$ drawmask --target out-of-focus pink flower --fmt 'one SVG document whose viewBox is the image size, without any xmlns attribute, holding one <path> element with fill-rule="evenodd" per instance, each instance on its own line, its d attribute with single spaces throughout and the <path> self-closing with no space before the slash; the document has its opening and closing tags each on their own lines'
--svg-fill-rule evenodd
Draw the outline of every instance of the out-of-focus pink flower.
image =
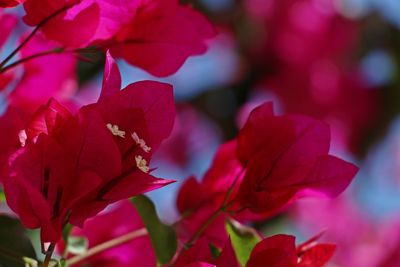
<svg viewBox="0 0 400 267">
<path fill-rule="evenodd" d="M 8 176 L 3 181 L 8 204 L 20 217 L 25 226 L 29 228 L 41 228 L 42 242 L 56 242 L 60 237 L 63 225 L 68 222 L 81 227 L 86 219 L 95 215 L 111 203 L 164 186 L 173 181 L 152 177 L 149 164 L 154 151 L 169 134 L 172 128 L 175 113 L 171 86 L 163 83 L 144 81 L 129 85 L 120 92 L 120 75 L 117 67 L 112 58 L 108 55 L 102 92 L 98 102 L 81 108 L 76 115 L 72 115 L 67 109 L 53 99 L 48 104 L 39 108 L 28 125 L 22 148 L 16 151 L 10 161 Z"/>
<path fill-rule="evenodd" d="M 255 23 L 261 23 L 265 38 L 255 38 L 256 44 L 252 46 L 254 50 L 249 52 L 254 64 L 264 65 L 268 61 L 268 67 L 271 71 L 265 76 L 264 87 L 272 91 L 279 97 L 285 111 L 310 115 L 328 122 L 332 127 L 333 140 L 345 150 L 350 149 L 356 152 L 363 133 L 377 123 L 379 118 L 379 111 L 378 106 L 379 92 L 370 88 L 358 71 L 357 62 L 352 59 L 360 35 L 358 23 L 343 17 L 336 12 L 333 0 L 322 1 L 304 0 L 295 1 L 289 0 L 276 1 L 266 0 L 247 0 L 246 5 Z"/>
<path fill-rule="evenodd" d="M 189 56 L 201 54 L 205 52 L 207 48 L 205 40 L 215 36 L 215 31 L 211 25 L 201 14 L 190 7 L 179 4 L 177 0 L 164 0 L 160 1 L 148 0 L 120 0 L 116 1 L 104 0 L 84 0 L 80 1 L 60 0 L 56 1 L 28 0 L 24 5 L 26 11 L 25 22 L 31 26 L 37 25 L 47 18 L 52 17 L 40 28 L 46 37 L 57 42 L 66 47 L 81 47 L 93 45 L 106 49 L 111 49 L 112 54 L 116 57 L 121 57 L 131 64 L 135 65 L 157 76 L 166 76 L 176 72 Z"/>
<path fill-rule="evenodd" d="M 103 213 L 93 218 L 86 221 L 83 229 L 75 228 L 71 231 L 72 236 L 87 238 L 89 243 L 89 249 L 108 241 L 144 228 L 144 226 L 138 213 L 130 201 L 122 201 Z M 107 267 L 111 266 L 128 267 L 134 266 L 143 267 L 153 267 L 157 266 L 157 262 L 150 239 L 148 235 L 144 235 L 95 255 L 73 266 L 80 266 L 85 263 L 91 266 Z"/>
<path fill-rule="evenodd" d="M 289 65 L 297 68 L 309 66 L 317 60 L 328 57 L 343 61 L 350 52 L 355 46 L 358 39 L 358 26 L 357 22 L 347 19 L 337 14 L 332 0 L 323 1 L 303 0 L 296 1 L 290 0 L 275 1 L 271 0 L 245 0 L 247 7 L 250 14 L 249 19 L 254 19 L 256 23 L 262 23 L 265 27 L 259 26 L 265 30 L 266 39 L 258 38 L 254 41 L 262 42 L 257 45 L 252 46 L 258 51 L 253 51 L 254 55 L 253 60 L 260 61 L 268 57 L 268 62 L 279 68 L 283 65 Z M 263 13 L 255 14 L 252 10 L 265 10 Z"/>
<path fill-rule="evenodd" d="M 118 43 L 123 43 L 119 46 L 111 49 L 112 53 L 121 57 L 131 64 L 141 67 L 152 74 L 158 76 L 166 76 L 172 74 L 177 71 L 187 58 L 192 55 L 197 55 L 206 52 L 207 47 L 205 41 L 210 38 L 215 36 L 215 31 L 210 23 L 201 14 L 189 7 L 180 5 L 177 0 L 162 0 L 158 1 L 150 0 L 143 0 L 142 3 L 132 21 L 127 25 L 117 34 L 116 39 Z"/>
<path fill-rule="evenodd" d="M 42 21 L 59 12 L 58 10 L 67 9 L 49 20 L 46 24 L 41 27 L 42 32 L 50 39 L 58 42 L 67 47 L 82 47 L 87 45 L 109 40 L 126 24 L 131 20 L 135 13 L 140 1 L 124 0 L 62 0 L 27 0 L 24 4 L 26 15 L 23 20 L 29 25 L 33 26 L 37 25 Z"/>
<path fill-rule="evenodd" d="M 46 102 L 49 98 L 53 97 L 61 101 L 69 99 L 75 92 L 77 88 L 76 75 L 76 65 L 77 61 L 75 56 L 71 54 L 56 54 L 54 55 L 49 55 L 24 62 L 21 66 L 23 69 L 23 75 L 9 97 L 10 103 L 15 106 L 23 107 L 26 112 L 32 112 L 41 104 Z M 21 57 L 25 58 L 38 53 L 52 49 L 57 47 L 55 43 L 44 38 L 42 34 L 36 34 L 21 50 Z"/>
<path fill-rule="evenodd" d="M 246 169 L 246 173 L 240 186 L 239 199 L 243 206 L 256 213 L 273 211 L 281 208 L 297 197 L 312 195 L 320 195 L 330 197 L 334 197 L 341 193 L 349 184 L 355 175 L 358 169 L 353 165 L 333 156 L 329 155 L 330 137 L 329 127 L 324 123 L 306 116 L 295 115 L 273 116 L 271 104 L 265 104 L 252 111 L 244 127 L 239 131 L 237 151 L 239 160 Z"/>
<path fill-rule="evenodd" d="M 282 68 L 280 72 L 266 81 L 266 87 L 274 91 L 281 100 L 286 111 L 305 114 L 319 118 L 329 123 L 332 127 L 333 140 L 344 149 L 349 149 L 356 150 L 360 140 L 360 136 L 371 126 L 379 115 L 376 109 L 379 96 L 379 91 L 369 89 L 358 72 L 352 71 L 345 73 L 339 71 L 338 67 L 331 62 L 322 60 L 314 64 L 308 69 L 295 69 L 291 67 Z"/>
<path fill-rule="evenodd" d="M 393 217 L 389 220 L 375 219 L 370 216 L 347 197 L 342 197 L 337 199 L 329 201 L 314 201 L 312 200 L 302 201 L 297 204 L 292 217 L 301 230 L 305 232 L 325 230 L 324 238 L 337 244 L 337 251 L 332 262 L 340 266 L 347 267 L 359 266 L 368 267 L 395 267 L 399 260 L 400 234 L 399 220 Z"/>
<path fill-rule="evenodd" d="M 208 153 L 218 143 L 219 137 L 216 127 L 212 124 L 191 106 L 187 104 L 176 104 L 177 116 L 175 121 L 173 130 L 170 136 L 163 144 L 162 148 L 157 152 L 155 160 L 165 161 L 176 166 L 180 169 L 187 170 L 193 165 L 193 161 L 197 160 L 201 160 L 204 156 L 210 154 Z M 197 162 L 196 165 L 200 165 Z"/>
</svg>

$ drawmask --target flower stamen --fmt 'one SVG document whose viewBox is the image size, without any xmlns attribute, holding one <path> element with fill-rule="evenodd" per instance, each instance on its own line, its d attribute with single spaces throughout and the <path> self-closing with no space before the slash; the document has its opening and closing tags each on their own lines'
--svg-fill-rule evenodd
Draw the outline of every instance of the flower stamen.
<svg viewBox="0 0 400 267">
<path fill-rule="evenodd" d="M 136 132 L 133 132 L 131 135 L 132 138 L 135 142 L 137 144 L 141 147 L 144 152 L 149 153 L 151 151 L 151 147 L 148 146 L 144 140 L 140 138 Z"/>
<path fill-rule="evenodd" d="M 118 126 L 119 125 L 113 125 L 110 123 L 109 123 L 106 125 L 107 127 L 114 136 L 118 136 L 122 138 L 125 138 L 125 131 L 120 130 Z"/>
<path fill-rule="evenodd" d="M 136 165 L 142 172 L 147 173 L 148 173 L 150 169 L 148 165 L 147 166 L 147 162 L 141 155 L 137 155 L 136 157 L 135 155 Z"/>
</svg>

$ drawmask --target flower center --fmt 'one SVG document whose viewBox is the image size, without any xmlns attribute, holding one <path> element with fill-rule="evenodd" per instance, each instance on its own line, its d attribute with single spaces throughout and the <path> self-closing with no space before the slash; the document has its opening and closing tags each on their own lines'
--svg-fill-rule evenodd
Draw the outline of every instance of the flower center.
<svg viewBox="0 0 400 267">
<path fill-rule="evenodd" d="M 147 173 L 148 173 L 150 169 L 148 165 L 147 166 L 147 162 L 142 156 L 138 155 L 136 157 L 135 155 L 136 165 L 142 172 Z"/>
<path fill-rule="evenodd" d="M 131 136 L 133 140 L 134 140 L 136 144 L 140 146 L 144 152 L 149 153 L 151 151 L 151 147 L 148 146 L 144 140 L 140 138 L 136 132 L 133 132 Z"/>
<path fill-rule="evenodd" d="M 107 127 L 114 136 L 118 136 L 122 138 L 125 138 L 125 131 L 120 130 L 118 126 L 116 125 L 114 125 L 110 123 L 109 123 L 106 125 Z"/>
</svg>

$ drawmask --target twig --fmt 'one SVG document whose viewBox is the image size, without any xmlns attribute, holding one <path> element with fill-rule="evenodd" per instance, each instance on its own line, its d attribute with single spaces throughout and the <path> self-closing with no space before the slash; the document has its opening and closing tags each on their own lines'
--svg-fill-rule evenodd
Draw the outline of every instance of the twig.
<svg viewBox="0 0 400 267">
<path fill-rule="evenodd" d="M 37 24 L 37 25 L 34 29 L 15 50 L 10 53 L 0 64 L 0 71 L 2 72 L 4 71 L 1 71 L 3 68 L 17 53 L 33 38 L 40 28 L 44 26 L 45 24 L 58 15 L 67 10 L 80 1 L 78 1 L 74 3 L 66 6 L 58 10 Z"/>
<path fill-rule="evenodd" d="M 142 229 L 139 229 L 119 237 L 100 244 L 90 249 L 85 253 L 81 255 L 76 256 L 66 260 L 66 265 L 69 266 L 77 263 L 96 254 L 97 254 L 111 248 L 115 247 L 139 237 L 143 236 L 147 234 L 147 230 L 144 228 L 140 228 Z"/>
</svg>

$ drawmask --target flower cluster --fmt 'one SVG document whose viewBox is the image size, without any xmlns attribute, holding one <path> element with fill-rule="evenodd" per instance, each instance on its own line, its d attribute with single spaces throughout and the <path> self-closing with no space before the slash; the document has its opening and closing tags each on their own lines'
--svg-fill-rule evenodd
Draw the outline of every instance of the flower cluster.
<svg viewBox="0 0 400 267">
<path fill-rule="evenodd" d="M 132 84 L 120 91 L 119 73 L 111 57 L 108 58 L 102 92 L 98 102 L 81 108 L 73 115 L 63 106 L 53 99 L 38 109 L 27 124 L 25 129 L 21 129 L 18 135 L 21 147 L 10 156 L 8 175 L 3 179 L 5 191 L 10 207 L 19 214 L 23 223 L 30 228 L 40 227 L 42 231 L 42 242 L 55 242 L 59 240 L 63 226 L 68 222 L 81 226 L 86 218 L 93 216 L 106 207 L 110 203 L 166 185 L 172 181 L 157 179 L 151 175 L 148 165 L 151 159 L 150 147 L 156 149 L 164 138 L 168 136 L 173 124 L 174 112 L 172 89 L 169 85 L 150 81 L 145 81 Z M 143 139 L 137 140 L 138 133 Z"/>
<path fill-rule="evenodd" d="M 292 115 L 274 116 L 271 103 L 266 103 L 253 110 L 244 126 L 240 131 L 237 138 L 222 145 L 218 151 L 211 166 L 200 184 L 195 178 L 188 179 L 181 189 L 178 196 L 178 208 L 182 214 L 190 214 L 185 218 L 182 233 L 183 237 L 198 228 L 211 214 L 215 214 L 222 209 L 227 211 L 221 217 L 231 213 L 235 218 L 246 221 L 265 219 L 275 214 L 298 198 L 309 196 L 334 197 L 341 193 L 349 184 L 357 172 L 358 168 L 351 164 L 329 154 L 330 135 L 328 126 L 322 122 L 302 115 Z M 220 230 L 223 225 L 223 218 L 219 222 L 215 223 L 208 233 L 212 239 L 219 243 L 224 240 L 226 233 Z"/>
<path fill-rule="evenodd" d="M 163 82 L 148 80 L 131 83 L 122 89 L 122 75 L 115 59 L 121 59 L 156 76 L 163 77 L 176 73 L 189 57 L 206 53 L 208 40 L 216 35 L 214 27 L 200 12 L 175 0 L 0 0 L 0 48 L 16 39 L 16 48 L 0 62 L 0 94 L 3 112 L 0 117 L 0 173 L 1 191 L 11 214 L 26 228 L 40 230 L 40 243 L 45 257 L 29 257 L 22 251 L 4 248 L 0 230 L 0 266 L 7 265 L 2 259 L 3 254 L 29 266 L 49 267 L 54 261 L 63 266 L 166 266 L 189 267 L 201 266 L 292 267 L 324 267 L 333 256 L 336 245 L 318 242 L 319 235 L 296 247 L 294 236 L 282 234 L 267 236 L 254 226 L 254 222 L 264 222 L 283 211 L 301 197 L 334 198 L 347 188 L 358 171 L 357 166 L 330 154 L 330 127 L 324 122 L 305 115 L 296 114 L 274 115 L 272 102 L 266 102 L 253 109 L 234 139 L 221 144 L 202 181 L 192 176 L 182 183 L 175 202 L 180 216 L 171 226 L 160 220 L 153 204 L 144 194 L 168 185 L 180 179 L 156 178 L 153 156 L 173 130 L 176 112 L 172 85 Z M 78 60 L 91 61 L 90 53 L 100 54 L 105 63 L 102 84 L 97 101 L 86 101 L 76 69 L 81 66 Z M 176 147 L 183 150 L 189 145 L 188 137 L 198 124 L 180 125 L 183 130 L 175 135 L 164 156 L 175 154 Z M 15 38 L 10 38 L 21 21 L 34 29 Z M 19 6 L 24 14 L 20 22 L 15 14 L 2 9 Z M 172 158 L 177 162 L 186 162 L 186 151 L 178 151 Z M 28 240 L 27 248 L 33 247 Z"/>
</svg>

